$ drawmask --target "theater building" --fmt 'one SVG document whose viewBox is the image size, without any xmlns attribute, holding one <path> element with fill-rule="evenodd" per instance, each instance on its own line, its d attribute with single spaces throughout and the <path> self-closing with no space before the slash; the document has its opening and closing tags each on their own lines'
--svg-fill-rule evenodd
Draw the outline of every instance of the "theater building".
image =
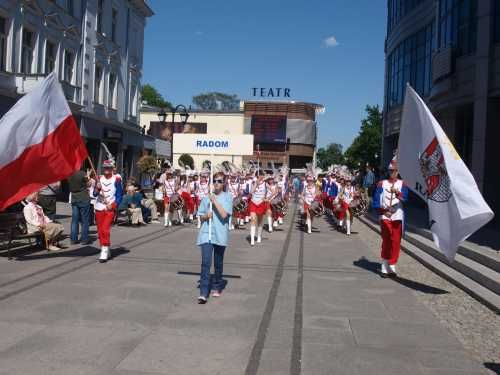
<svg viewBox="0 0 500 375">
<path fill-rule="evenodd" d="M 250 134 L 254 136 L 253 155 L 242 156 L 236 155 L 215 158 L 216 162 L 227 160 L 239 165 L 259 162 L 262 168 L 280 167 L 285 164 L 293 168 L 304 168 L 306 163 L 313 161 L 315 155 L 317 132 L 316 116 L 318 112 L 323 110 L 323 106 L 317 104 L 288 101 L 241 101 L 239 110 L 232 111 L 206 111 L 192 110 L 186 124 L 182 125 L 177 114 L 173 120 L 170 113 L 164 123 L 160 122 L 157 114 L 161 109 L 143 104 L 140 115 L 140 122 L 146 133 L 171 144 L 175 133 L 207 134 L 212 135 L 239 135 Z M 204 154 L 191 154 L 195 162 L 195 168 L 199 169 L 208 156 Z M 179 154 L 175 152 L 175 145 L 172 154 L 173 166 L 178 167 Z"/>
</svg>

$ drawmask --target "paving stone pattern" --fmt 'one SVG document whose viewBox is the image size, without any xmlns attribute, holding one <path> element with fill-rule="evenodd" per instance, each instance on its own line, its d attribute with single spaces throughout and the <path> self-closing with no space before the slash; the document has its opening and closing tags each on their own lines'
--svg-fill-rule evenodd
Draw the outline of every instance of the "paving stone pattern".
<svg viewBox="0 0 500 375">
<path fill-rule="evenodd" d="M 285 224 L 272 234 L 264 234 L 262 245 L 251 248 L 247 240 L 248 231 L 238 230 L 232 233 L 224 270 L 228 284 L 221 298 L 210 298 L 206 305 L 196 304 L 200 254 L 195 245 L 196 229 L 191 226 L 167 228 L 154 224 L 139 228 L 115 227 L 111 235 L 115 256 L 108 264 L 97 264 L 97 248 L 72 246 L 58 253 L 35 252 L 20 254 L 15 262 L 0 257 L 0 374 L 144 375 L 149 374 L 347 374 L 406 374 L 410 375 L 487 374 L 486 360 L 498 363 L 498 336 L 490 332 L 469 331 L 473 310 L 483 312 L 475 318 L 489 319 L 491 332 L 499 324 L 465 296 L 451 298 L 459 292 L 449 284 L 425 275 L 427 271 L 403 254 L 401 262 L 402 281 L 384 280 L 377 275 L 378 260 L 376 239 L 358 221 L 350 238 L 334 230 L 323 218 L 314 222 L 315 232 L 310 236 L 298 230 L 295 218 L 290 215 Z M 472 332 L 489 338 L 483 356 L 479 356 L 466 339 Z M 454 303 L 450 317 L 441 314 L 447 307 L 434 301 L 443 297 Z M 449 319 L 458 323 L 460 314 L 466 316 L 464 332 L 458 335 Z M 69 228 L 68 206 L 58 205 L 65 228 Z"/>
</svg>

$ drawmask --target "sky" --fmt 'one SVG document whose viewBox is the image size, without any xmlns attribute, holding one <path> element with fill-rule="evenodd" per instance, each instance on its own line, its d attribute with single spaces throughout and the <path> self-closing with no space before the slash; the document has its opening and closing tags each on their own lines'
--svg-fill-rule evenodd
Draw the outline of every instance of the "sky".
<svg viewBox="0 0 500 375">
<path fill-rule="evenodd" d="M 146 0 L 156 14 L 147 20 L 142 83 L 152 84 L 168 100 L 174 104 L 192 105 L 192 97 L 203 92 L 215 91 L 238 95 L 240 99 L 252 100 L 252 87 L 290 88 L 291 100 L 317 103 L 325 105 L 325 113 L 318 116 L 318 146 L 322 147 L 330 143 L 341 143 L 346 150 L 359 131 L 360 122 L 365 116 L 365 105 L 383 104 L 384 77 L 384 43 L 386 28 L 386 0 Z"/>
</svg>

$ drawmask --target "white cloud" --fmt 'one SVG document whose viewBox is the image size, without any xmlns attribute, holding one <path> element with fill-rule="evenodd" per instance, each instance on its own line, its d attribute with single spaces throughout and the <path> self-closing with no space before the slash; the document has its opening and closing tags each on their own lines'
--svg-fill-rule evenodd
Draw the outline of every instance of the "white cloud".
<svg viewBox="0 0 500 375">
<path fill-rule="evenodd" d="M 335 36 L 330 36 L 323 40 L 323 44 L 326 48 L 335 47 L 339 45 L 339 44 Z"/>
</svg>

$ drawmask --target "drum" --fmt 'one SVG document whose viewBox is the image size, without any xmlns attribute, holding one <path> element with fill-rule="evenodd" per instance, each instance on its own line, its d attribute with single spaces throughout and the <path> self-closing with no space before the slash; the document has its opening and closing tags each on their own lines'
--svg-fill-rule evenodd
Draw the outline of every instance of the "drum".
<svg viewBox="0 0 500 375">
<path fill-rule="evenodd" d="M 184 204 L 182 197 L 178 194 L 173 194 L 170 199 L 170 207 L 175 210 L 179 210 L 183 208 Z"/>
<path fill-rule="evenodd" d="M 356 198 L 351 202 L 349 208 L 353 216 L 356 217 L 362 216 L 368 212 L 368 202 L 366 202 L 361 196 Z"/>
<path fill-rule="evenodd" d="M 242 213 L 246 211 L 248 206 L 248 202 L 247 200 L 242 198 L 243 197 L 235 197 L 233 200 L 233 210 L 238 213 Z"/>
<path fill-rule="evenodd" d="M 271 200 L 271 204 L 272 210 L 278 212 L 282 212 L 286 205 L 286 201 L 280 196 L 277 196 Z"/>
<path fill-rule="evenodd" d="M 309 207 L 309 211 L 311 214 L 312 215 L 318 217 L 324 214 L 324 207 L 322 203 L 320 201 L 316 200 L 314 201 L 313 201 Z"/>
</svg>

